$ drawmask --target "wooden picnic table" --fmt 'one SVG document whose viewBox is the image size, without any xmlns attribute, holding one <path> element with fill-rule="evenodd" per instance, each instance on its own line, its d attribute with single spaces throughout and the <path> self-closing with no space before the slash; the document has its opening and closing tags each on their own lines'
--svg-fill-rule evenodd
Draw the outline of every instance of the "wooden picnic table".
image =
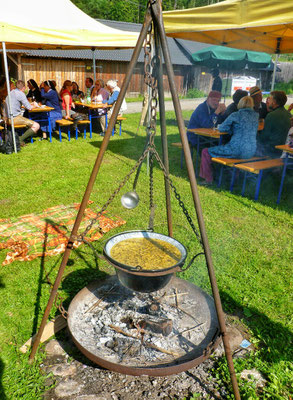
<svg viewBox="0 0 293 400">
<path fill-rule="evenodd" d="M 90 125 L 90 138 L 92 138 L 92 119 L 95 118 L 100 118 L 101 116 L 105 116 L 106 120 L 106 124 L 105 125 L 107 129 L 108 123 L 107 111 L 105 114 L 101 115 L 94 115 L 92 114 L 94 110 L 101 109 L 109 109 L 113 106 L 101 103 L 84 103 L 80 101 L 77 102 L 75 102 L 76 105 L 81 106 L 88 108 L 89 117 Z"/>
<path fill-rule="evenodd" d="M 44 105 L 43 105 L 39 107 L 34 107 L 33 109 L 29 110 L 28 110 L 30 119 L 32 119 L 37 122 L 41 122 L 40 123 L 44 122 L 48 123 L 48 127 L 49 131 L 50 142 L 52 142 L 52 129 L 50 117 L 50 112 L 55 108 Z M 43 113 L 45 118 L 41 118 L 43 117 L 41 116 L 38 118 L 31 118 L 31 116 L 30 114 L 41 114 L 39 113 Z"/>
<path fill-rule="evenodd" d="M 220 132 L 219 130 L 211 128 L 191 128 L 186 130 L 193 133 L 197 135 L 211 138 L 220 139 L 223 135 L 227 135 L 229 133 L 227 132 Z"/>
<path fill-rule="evenodd" d="M 112 105 L 108 105 L 101 103 L 91 103 L 75 102 L 74 104 L 81 106 L 87 107 L 87 108 L 92 110 L 93 109 L 110 108 L 112 107 Z"/>
<path fill-rule="evenodd" d="M 284 163 L 281 181 L 277 200 L 277 204 L 281 203 L 280 202 L 282 192 L 283 188 L 284 180 L 286 175 L 286 171 L 289 163 L 290 164 L 291 164 L 289 156 L 292 154 L 293 156 L 293 148 L 289 147 L 288 143 L 287 145 L 278 145 L 274 147 L 285 152 L 286 154 L 286 155 L 284 159 Z M 292 163 L 293 165 L 293 160 Z"/>
<path fill-rule="evenodd" d="M 27 111 L 30 113 L 36 113 L 49 112 L 55 109 L 53 107 L 49 107 L 44 105 L 42 106 L 33 108 L 33 109 Z"/>
</svg>

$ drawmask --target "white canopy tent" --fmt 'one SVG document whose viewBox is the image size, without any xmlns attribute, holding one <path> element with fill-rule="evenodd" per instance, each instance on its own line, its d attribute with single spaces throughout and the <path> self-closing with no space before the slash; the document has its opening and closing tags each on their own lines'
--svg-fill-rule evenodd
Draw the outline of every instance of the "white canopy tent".
<svg viewBox="0 0 293 400">
<path fill-rule="evenodd" d="M 93 19 L 79 9 L 69 0 L 50 0 L 49 2 L 42 0 L 30 0 L 30 2 L 26 2 L 22 0 L 9 0 L 6 6 L 2 8 L 0 18 L 0 40 L 2 43 L 4 63 L 9 104 L 8 103 L 9 115 L 12 123 L 13 139 L 14 137 L 14 128 L 10 105 L 10 92 L 6 48 L 13 49 L 13 48 L 22 49 L 54 49 L 95 48 L 109 49 L 114 48 L 131 48 L 135 47 L 138 36 L 138 32 L 131 32 L 123 31 L 109 27 Z M 14 148 L 16 152 L 15 139 L 14 141 Z"/>
</svg>

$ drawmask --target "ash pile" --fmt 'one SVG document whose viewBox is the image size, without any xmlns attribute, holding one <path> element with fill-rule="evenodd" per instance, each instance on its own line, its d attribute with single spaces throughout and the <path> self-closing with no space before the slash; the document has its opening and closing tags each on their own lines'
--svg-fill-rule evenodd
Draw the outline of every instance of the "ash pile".
<svg viewBox="0 0 293 400">
<path fill-rule="evenodd" d="M 133 374 L 167 375 L 170 367 L 170 373 L 174 373 L 173 367 L 181 371 L 190 367 L 190 361 L 195 365 L 202 361 L 196 362 L 197 359 L 208 353 L 210 348 L 214 345 L 218 335 L 218 328 L 213 299 L 200 289 L 185 281 L 174 277 L 168 285 L 159 291 L 146 294 L 132 291 L 122 286 L 115 276 L 104 281 L 83 289 L 70 304 L 68 324 L 74 341 L 83 352 L 98 364 L 119 372 L 121 368 L 126 368 L 126 372 Z"/>
</svg>

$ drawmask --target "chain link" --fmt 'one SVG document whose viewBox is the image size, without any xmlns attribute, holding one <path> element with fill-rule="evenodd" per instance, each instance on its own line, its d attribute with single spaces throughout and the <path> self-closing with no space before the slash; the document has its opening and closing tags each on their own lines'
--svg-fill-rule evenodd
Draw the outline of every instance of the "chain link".
<svg viewBox="0 0 293 400">
<path fill-rule="evenodd" d="M 170 186 L 174 193 L 175 197 L 178 202 L 180 207 L 181 207 L 184 214 L 190 226 L 199 242 L 203 249 L 203 245 L 201 237 L 194 224 L 184 203 L 181 199 L 181 197 L 176 188 L 172 180 L 167 172 L 163 162 L 160 157 L 156 149 L 157 148 L 152 147 L 150 150 L 153 154 L 158 162 L 160 167 L 162 170 L 164 175 L 169 183 Z"/>
<path fill-rule="evenodd" d="M 78 236 L 73 238 L 74 239 L 80 241 L 84 241 L 84 238 L 98 220 L 102 214 L 112 202 L 121 189 L 122 189 L 127 182 L 131 176 L 139 166 L 144 160 L 146 157 L 149 151 L 150 146 L 147 146 L 147 147 L 140 157 L 136 163 L 131 169 L 130 171 L 124 178 L 116 189 L 111 195 L 107 201 L 102 207 L 97 214 L 97 216 L 91 220 L 89 224 L 86 228 L 85 231 Z M 102 232 L 101 228 L 99 227 L 101 232 Z"/>
</svg>

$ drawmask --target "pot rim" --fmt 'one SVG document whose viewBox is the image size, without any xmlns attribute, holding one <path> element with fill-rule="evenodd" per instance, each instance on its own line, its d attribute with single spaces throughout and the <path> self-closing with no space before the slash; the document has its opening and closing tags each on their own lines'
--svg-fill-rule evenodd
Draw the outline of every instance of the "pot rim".
<svg viewBox="0 0 293 400">
<path fill-rule="evenodd" d="M 113 236 L 107 240 L 104 246 L 103 253 L 109 263 L 115 267 L 135 275 L 146 276 L 150 276 L 163 275 L 174 272 L 180 270 L 186 259 L 187 255 L 187 250 L 183 244 L 177 240 L 169 236 L 156 232 L 145 230 L 133 230 L 121 232 Z M 110 251 L 107 250 L 107 246 L 114 238 L 128 234 L 132 233 L 139 233 L 151 235 L 157 235 L 164 238 L 168 238 L 168 242 L 174 245 L 181 253 L 181 259 L 175 264 L 170 267 L 161 269 L 146 270 L 135 267 L 130 266 L 126 264 L 123 264 L 117 261 L 110 256 Z M 178 243 L 177 247 L 175 243 Z M 118 242 L 122 241 L 123 239 L 119 241 Z"/>
</svg>

